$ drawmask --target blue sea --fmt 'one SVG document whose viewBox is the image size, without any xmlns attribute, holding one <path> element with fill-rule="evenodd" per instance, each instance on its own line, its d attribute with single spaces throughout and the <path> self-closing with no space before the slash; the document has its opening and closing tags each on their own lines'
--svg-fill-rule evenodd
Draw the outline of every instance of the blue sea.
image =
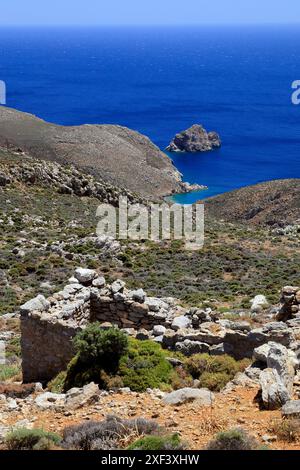
<svg viewBox="0 0 300 470">
<path fill-rule="evenodd" d="M 281 178 L 300 177 L 300 107 L 291 104 L 292 82 L 300 78 L 300 26 L 285 26 L 199 27 L 67 28 L 0 28 L 0 79 L 7 83 L 7 105 L 36 115 L 51 122 L 67 125 L 90 123 L 107 123 L 124 125 L 146 134 L 163 150 L 175 134 L 195 123 L 203 124 L 206 129 L 219 131 L 223 144 L 221 150 L 200 154 L 174 154 L 170 155 L 186 181 L 207 185 L 209 189 L 205 192 L 176 196 L 177 201 L 190 203 L 202 197 L 217 194 L 262 181 Z"/>
</svg>

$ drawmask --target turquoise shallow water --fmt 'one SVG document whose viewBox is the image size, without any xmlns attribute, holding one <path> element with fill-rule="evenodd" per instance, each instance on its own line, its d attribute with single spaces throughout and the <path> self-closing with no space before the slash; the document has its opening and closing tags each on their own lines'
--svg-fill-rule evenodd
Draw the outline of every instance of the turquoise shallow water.
<svg viewBox="0 0 300 470">
<path fill-rule="evenodd" d="M 88 123 L 110 123 L 124 125 L 148 135 L 160 148 L 164 149 L 176 133 L 195 123 L 201 123 L 209 130 L 217 130 L 221 136 L 223 144 L 220 150 L 202 154 L 170 154 L 186 181 L 207 185 L 209 191 L 176 196 L 177 201 L 189 203 L 201 198 L 262 181 L 281 178 L 300 177 L 300 108 L 291 104 L 291 83 L 300 77 L 300 27 L 273 27 L 137 28 L 67 29 L 0 29 L 0 80 L 6 80 L 8 95 L 8 105 L 37 115 L 52 122 L 69 125 Z"/>
</svg>

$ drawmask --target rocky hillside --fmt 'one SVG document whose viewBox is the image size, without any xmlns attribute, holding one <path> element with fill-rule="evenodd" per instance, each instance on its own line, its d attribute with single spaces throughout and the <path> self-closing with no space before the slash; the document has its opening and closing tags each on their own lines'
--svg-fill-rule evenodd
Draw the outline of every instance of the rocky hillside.
<svg viewBox="0 0 300 470">
<path fill-rule="evenodd" d="M 23 152 L 0 150 L 0 344 L 5 346 L 6 363 L 0 366 L 0 449 L 26 448 L 43 449 L 62 448 L 85 449 L 83 441 L 93 449 L 136 449 L 143 438 L 160 445 L 160 450 L 217 448 L 224 440 L 232 446 L 239 440 L 243 449 L 256 449 L 265 444 L 274 449 L 300 448 L 299 410 L 300 406 L 300 339 L 299 317 L 300 313 L 299 238 L 297 233 L 266 227 L 266 220 L 245 217 L 253 200 L 269 213 L 272 193 L 277 214 L 286 215 L 287 223 L 295 224 L 299 217 L 298 180 L 267 183 L 260 200 L 256 199 L 257 187 L 242 190 L 240 209 L 236 192 L 223 196 L 232 200 L 229 212 L 214 198 L 208 202 L 210 216 L 206 219 L 204 248 L 198 251 L 186 251 L 182 241 L 121 241 L 95 235 L 96 209 L 100 201 L 116 204 L 120 194 L 126 194 L 131 201 L 140 201 L 139 196 L 73 166 L 34 158 Z M 75 362 L 70 340 L 78 329 L 82 333 L 89 329 L 83 343 L 96 331 L 95 344 L 108 344 L 109 351 L 121 351 L 117 369 L 111 370 L 114 355 L 106 353 L 107 363 L 82 359 Z M 40 371 L 57 364 L 57 356 L 64 362 L 55 371 L 58 375 L 46 383 Z M 113 322 L 126 331 L 128 342 L 125 350 L 124 336 L 110 330 Z M 116 430 L 117 439 L 112 439 L 111 429 Z M 31 369 L 40 375 L 29 376 Z M 39 382 L 25 384 L 26 379 Z M 78 430 L 84 438 L 78 440 Z"/>
<path fill-rule="evenodd" d="M 217 218 L 232 222 L 244 222 L 255 225 L 267 225 L 271 227 L 284 227 L 291 225 L 300 224 L 300 179 L 287 179 L 281 180 L 271 181 L 247 187 L 211 198 L 207 199 L 206 204 L 209 214 Z"/>
<path fill-rule="evenodd" d="M 23 151 L 36 158 L 65 164 L 74 165 L 91 174 L 115 186 L 122 187 L 148 197 L 158 197 L 182 190 L 181 176 L 174 166 L 168 156 L 159 150 L 147 137 L 127 128 L 114 125 L 87 125 L 67 127 L 48 123 L 32 115 L 1 106 L 0 111 L 0 147 Z"/>
</svg>

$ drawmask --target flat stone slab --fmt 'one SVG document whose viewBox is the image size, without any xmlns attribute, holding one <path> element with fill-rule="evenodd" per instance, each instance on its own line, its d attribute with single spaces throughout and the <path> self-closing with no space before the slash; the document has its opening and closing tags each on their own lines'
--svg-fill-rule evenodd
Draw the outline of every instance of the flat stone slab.
<svg viewBox="0 0 300 470">
<path fill-rule="evenodd" d="M 288 401 L 282 408 L 281 413 L 282 411 L 282 416 L 286 418 L 300 418 L 300 400 L 290 400 L 292 401 Z"/>
<path fill-rule="evenodd" d="M 168 394 L 163 398 L 163 403 L 171 405 L 177 405 L 182 404 L 187 402 L 196 401 L 200 405 L 207 406 L 211 406 L 214 400 L 214 394 L 207 389 L 203 389 L 189 388 L 188 387 L 181 389 L 177 390 Z"/>
</svg>

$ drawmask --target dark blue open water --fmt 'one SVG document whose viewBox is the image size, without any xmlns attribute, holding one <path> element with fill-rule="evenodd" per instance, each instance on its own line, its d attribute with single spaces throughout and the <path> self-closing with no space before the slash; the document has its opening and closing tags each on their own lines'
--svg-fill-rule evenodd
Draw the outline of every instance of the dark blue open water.
<svg viewBox="0 0 300 470">
<path fill-rule="evenodd" d="M 138 28 L 66 29 L 0 29 L 0 79 L 6 81 L 8 90 L 8 105 L 60 124 L 109 123 L 125 125 L 146 134 L 163 149 L 177 132 L 195 123 L 201 123 L 209 130 L 219 131 L 223 141 L 222 149 L 213 153 L 172 155 L 173 160 L 184 176 L 185 180 L 208 185 L 210 190 L 202 195 L 212 195 L 261 181 L 279 178 L 300 177 L 300 108 L 291 104 L 291 83 L 300 77 L 300 27 L 267 27 Z M 177 196 L 181 202 L 191 202 L 199 198 L 199 194 Z"/>
</svg>

